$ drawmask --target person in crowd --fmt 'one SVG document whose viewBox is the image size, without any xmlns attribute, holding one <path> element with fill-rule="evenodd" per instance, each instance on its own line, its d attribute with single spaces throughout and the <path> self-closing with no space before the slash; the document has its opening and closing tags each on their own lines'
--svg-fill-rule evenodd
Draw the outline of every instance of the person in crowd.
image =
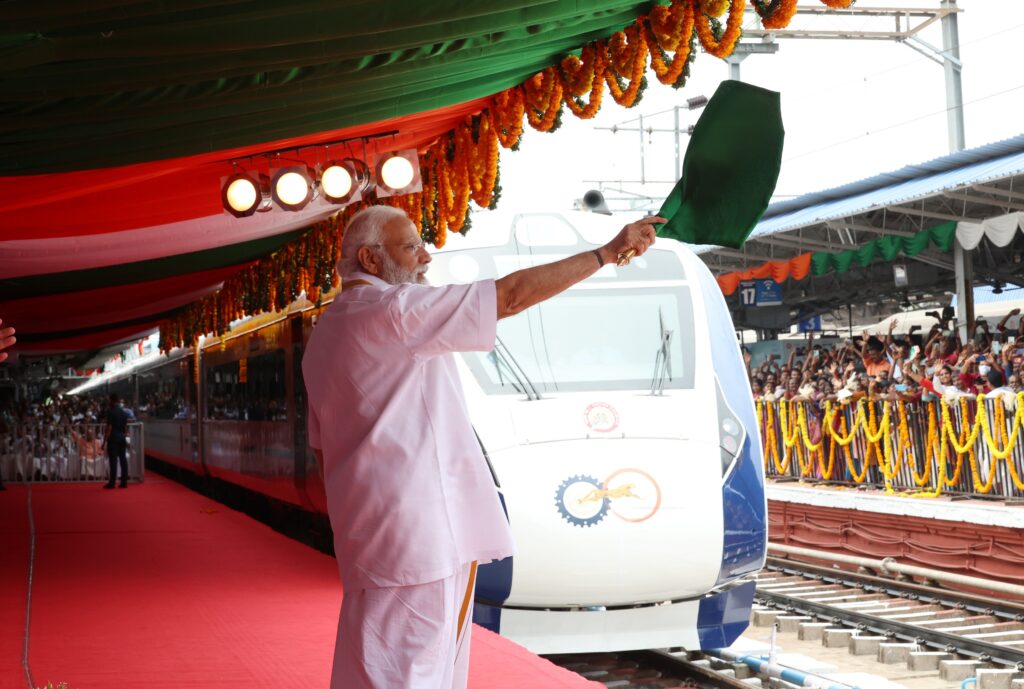
<svg viewBox="0 0 1024 689">
<path fill-rule="evenodd" d="M 109 471 L 108 482 L 103 486 L 107 489 L 113 489 L 116 483 L 120 488 L 127 488 L 128 482 L 127 443 L 127 429 L 130 417 L 121 403 L 119 396 L 115 393 L 111 393 L 109 399 L 109 407 L 105 416 L 106 423 L 104 443 L 106 447 L 109 463 Z M 118 466 L 120 467 L 120 483 L 117 484 Z"/>
<path fill-rule="evenodd" d="M 441 287 L 428 286 L 426 275 L 431 259 L 414 224 L 401 209 L 375 205 L 356 214 L 345 229 L 338 268 L 343 289 L 315 326 L 301 364 L 308 394 L 309 441 L 322 471 L 344 593 L 331 681 L 332 689 L 426 686 L 460 689 L 466 685 L 469 653 L 469 618 L 477 563 L 509 557 L 514 550 L 507 520 L 469 419 L 455 368 L 454 352 L 491 350 L 495 343 L 497 321 L 558 294 L 630 250 L 641 256 L 655 240 L 654 224 L 666 221 L 654 215 L 629 224 L 605 246 L 492 280 Z"/>
</svg>

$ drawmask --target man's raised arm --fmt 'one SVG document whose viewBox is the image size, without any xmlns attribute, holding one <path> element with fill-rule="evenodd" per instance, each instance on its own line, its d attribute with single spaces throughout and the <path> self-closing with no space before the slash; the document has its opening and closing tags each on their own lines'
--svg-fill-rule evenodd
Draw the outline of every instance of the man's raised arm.
<svg viewBox="0 0 1024 689">
<path fill-rule="evenodd" d="M 614 263 L 619 255 L 631 249 L 640 256 L 655 242 L 655 231 L 652 225 L 668 222 L 660 216 L 648 216 L 625 226 L 613 240 L 597 250 L 583 252 L 558 261 L 517 271 L 497 280 L 497 315 L 499 319 L 514 315 L 559 293 L 590 276 L 607 263 Z"/>
</svg>

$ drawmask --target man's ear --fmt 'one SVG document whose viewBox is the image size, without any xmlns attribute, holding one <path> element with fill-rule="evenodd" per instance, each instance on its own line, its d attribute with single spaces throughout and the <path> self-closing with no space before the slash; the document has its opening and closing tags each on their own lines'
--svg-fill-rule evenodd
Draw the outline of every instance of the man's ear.
<svg viewBox="0 0 1024 689">
<path fill-rule="evenodd" d="M 379 257 L 369 246 L 360 246 L 357 252 L 357 260 L 362 269 L 367 273 L 379 277 L 381 268 Z"/>
</svg>

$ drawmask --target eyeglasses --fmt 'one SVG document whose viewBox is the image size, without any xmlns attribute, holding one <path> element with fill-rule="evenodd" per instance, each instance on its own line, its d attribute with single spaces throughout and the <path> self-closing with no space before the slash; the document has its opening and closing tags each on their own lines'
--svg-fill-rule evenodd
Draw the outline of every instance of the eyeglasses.
<svg viewBox="0 0 1024 689">
<path fill-rule="evenodd" d="M 407 254 L 412 255 L 418 254 L 420 251 L 425 249 L 425 244 L 421 239 L 421 241 L 410 243 L 397 242 L 393 243 L 379 243 L 367 246 L 379 247 L 388 246 L 400 246 Z"/>
</svg>

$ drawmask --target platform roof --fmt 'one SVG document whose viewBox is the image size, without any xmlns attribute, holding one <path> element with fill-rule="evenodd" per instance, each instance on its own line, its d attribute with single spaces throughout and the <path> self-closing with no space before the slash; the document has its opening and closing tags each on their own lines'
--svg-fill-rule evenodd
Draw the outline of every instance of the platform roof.
<svg viewBox="0 0 1024 689">
<path fill-rule="evenodd" d="M 707 247 L 701 249 L 703 259 L 718 274 L 747 270 L 768 261 L 785 260 L 807 252 L 840 252 L 856 249 L 883 236 L 907 237 L 941 223 L 967 221 L 976 222 L 1024 209 L 1024 134 L 1009 139 L 966 150 L 840 186 L 770 205 L 742 251 Z M 869 323 L 881 316 L 920 304 L 948 304 L 954 283 L 953 255 L 930 249 L 898 260 L 908 268 L 909 284 L 905 290 L 895 288 L 891 263 L 879 261 L 865 268 L 855 267 L 847 273 L 832 273 L 784 283 L 784 301 L 789 307 L 790 322 L 805 316 L 835 312 L 839 322 L 847 322 L 846 305 L 853 305 L 858 319 Z M 1024 284 L 1024 236 L 1020 232 L 1007 247 L 996 247 L 985 239 L 971 254 L 975 280 L 993 285 Z M 734 315 L 741 325 L 751 313 L 734 304 Z"/>
</svg>

